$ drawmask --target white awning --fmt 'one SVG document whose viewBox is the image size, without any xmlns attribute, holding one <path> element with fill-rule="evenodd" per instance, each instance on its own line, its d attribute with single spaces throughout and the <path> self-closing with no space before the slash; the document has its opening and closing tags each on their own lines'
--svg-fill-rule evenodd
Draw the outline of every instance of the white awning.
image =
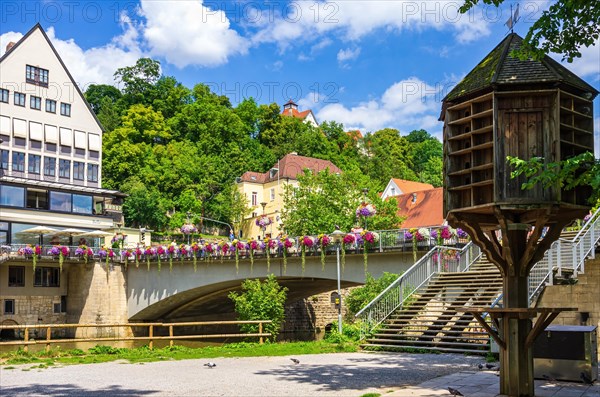
<svg viewBox="0 0 600 397">
<path fill-rule="evenodd" d="M 43 134 L 42 125 L 41 123 L 33 122 L 29 121 L 29 135 L 30 139 L 38 141 L 42 141 L 43 139 Z"/>
<path fill-rule="evenodd" d="M 86 139 L 86 133 L 82 131 L 75 130 L 74 134 L 75 136 L 75 147 L 81 149 L 86 149 L 87 144 Z"/>
<path fill-rule="evenodd" d="M 57 144 L 58 142 L 58 130 L 56 126 L 49 125 L 45 125 L 45 141 L 48 143 L 52 143 Z"/>
<path fill-rule="evenodd" d="M 73 139 L 72 130 L 70 129 L 60 127 L 60 144 L 66 146 L 72 146 L 73 144 Z"/>
<path fill-rule="evenodd" d="M 13 118 L 13 135 L 14 137 L 27 138 L 27 122 L 24 120 Z"/>
<path fill-rule="evenodd" d="M 0 116 L 0 133 L 6 135 L 10 135 L 11 131 L 10 124 L 10 117 L 6 116 Z"/>
<path fill-rule="evenodd" d="M 94 151 L 100 151 L 101 149 L 101 144 L 100 135 L 98 134 L 94 134 L 90 133 L 88 136 L 89 142 L 89 150 Z"/>
</svg>

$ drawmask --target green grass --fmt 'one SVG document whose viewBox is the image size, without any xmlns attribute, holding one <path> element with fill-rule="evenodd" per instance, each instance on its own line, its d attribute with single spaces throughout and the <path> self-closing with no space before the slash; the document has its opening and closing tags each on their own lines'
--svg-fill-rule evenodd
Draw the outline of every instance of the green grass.
<svg viewBox="0 0 600 397">
<path fill-rule="evenodd" d="M 39 364 L 35 368 L 45 368 L 58 364 L 86 364 L 122 360 L 131 363 L 140 363 L 157 361 L 229 357 L 283 356 L 292 355 L 349 352 L 355 352 L 359 350 L 357 344 L 351 342 L 339 343 L 332 343 L 323 341 L 315 342 L 290 342 L 257 344 L 245 342 L 199 348 L 190 348 L 179 346 L 168 347 L 150 350 L 147 346 L 129 349 L 98 345 L 85 352 L 79 349 L 69 350 L 54 349 L 49 352 L 28 353 L 21 350 L 14 352 L 0 354 L 0 363 L 5 365 L 26 364 Z"/>
</svg>

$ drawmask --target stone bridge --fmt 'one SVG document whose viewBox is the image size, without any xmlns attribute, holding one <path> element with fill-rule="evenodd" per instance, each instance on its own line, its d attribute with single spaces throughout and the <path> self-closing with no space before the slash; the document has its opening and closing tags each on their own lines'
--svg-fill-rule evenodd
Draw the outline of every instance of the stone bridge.
<svg viewBox="0 0 600 397">
<path fill-rule="evenodd" d="M 256 258 L 252 267 L 249 259 L 240 259 L 238 270 L 234 260 L 230 259 L 205 261 L 198 260 L 196 272 L 191 261 L 180 262 L 174 259 L 172 271 L 169 271 L 169 261 L 162 260 L 160 273 L 156 262 L 152 263 L 149 271 L 145 263 L 140 263 L 139 267 L 129 265 L 126 276 L 128 317 L 130 321 L 198 321 L 233 318 L 233 304 L 227 296 L 232 291 L 239 291 L 243 280 L 248 279 L 265 279 L 270 273 L 274 274 L 281 285 L 288 288 L 288 303 L 324 292 L 335 290 L 337 286 L 337 263 L 335 254 L 325 256 L 325 264 L 323 268 L 320 256 L 306 256 L 304 272 L 302 268 L 301 257 L 288 257 L 285 270 L 282 257 L 271 258 L 269 270 L 265 258 Z M 377 278 L 385 272 L 402 273 L 414 263 L 413 252 L 394 251 L 396 252 L 376 252 L 368 254 L 368 272 Z M 365 284 L 364 255 L 346 253 L 344 267 L 340 277 L 342 288 Z"/>
</svg>

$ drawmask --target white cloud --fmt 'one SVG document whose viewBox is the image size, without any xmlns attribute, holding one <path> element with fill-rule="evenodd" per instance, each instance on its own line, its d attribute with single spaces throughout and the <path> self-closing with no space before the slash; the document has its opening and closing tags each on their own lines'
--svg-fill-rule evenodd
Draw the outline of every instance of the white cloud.
<svg viewBox="0 0 600 397">
<path fill-rule="evenodd" d="M 583 57 L 574 59 L 573 63 L 563 62 L 561 63 L 574 73 L 581 77 L 590 79 L 592 82 L 596 81 L 600 81 L 600 40 L 597 40 L 593 46 L 587 47 L 582 47 L 580 51 Z M 556 60 L 560 61 L 562 57 L 559 55 L 553 55 Z"/>
<path fill-rule="evenodd" d="M 339 63 L 344 63 L 348 61 L 356 59 L 359 55 L 361 51 L 361 47 L 358 47 L 354 49 L 349 48 L 345 49 L 340 49 L 337 55 L 337 59 Z"/>
<path fill-rule="evenodd" d="M 54 27 L 49 27 L 46 32 L 49 38 L 79 86 L 83 88 L 90 84 L 114 84 L 113 74 L 117 68 L 134 64 L 138 58 L 143 55 L 136 41 L 137 32 L 128 19 L 124 17 L 121 21 L 124 30 L 123 34 L 115 37 L 108 44 L 83 50 L 72 38 L 66 40 L 56 37 Z M 7 43 L 11 41 L 17 41 L 24 35 L 20 33 L 8 32 L 0 35 L 0 42 L 3 52 Z"/>
<path fill-rule="evenodd" d="M 347 130 L 358 129 L 362 131 L 372 132 L 386 127 L 399 129 L 404 134 L 414 129 L 425 128 L 432 134 L 441 139 L 441 123 L 437 121 L 439 113 L 439 97 L 441 88 L 433 86 L 415 77 L 410 78 L 394 83 L 378 98 L 363 102 L 351 107 L 347 107 L 339 103 L 326 105 L 318 111 L 317 118 L 322 121 L 333 120 L 343 123 Z"/>
<path fill-rule="evenodd" d="M 163 57 L 170 63 L 180 68 L 190 65 L 209 66 L 216 66 L 226 63 L 231 56 L 239 54 L 246 54 L 249 42 L 230 27 L 230 21 L 223 11 L 214 10 L 204 5 L 202 0 L 170 1 L 142 0 L 140 6 L 140 15 L 146 19 L 141 27 L 143 36 L 149 48 L 152 55 Z"/>
<path fill-rule="evenodd" d="M 475 40 L 490 35 L 489 23 L 478 6 L 471 14 L 462 15 L 458 13 L 459 2 L 450 0 L 415 2 L 411 0 L 397 0 L 393 1 L 375 0 L 367 2 L 359 1 L 338 1 L 326 0 L 310 2 L 294 2 L 294 6 L 271 17 L 270 23 L 255 23 L 256 33 L 252 39 L 254 43 L 275 42 L 284 51 L 288 46 L 313 41 L 327 33 L 334 33 L 347 40 L 357 40 L 379 29 L 390 31 L 435 29 L 454 31 L 455 38 L 461 43 Z"/>
</svg>

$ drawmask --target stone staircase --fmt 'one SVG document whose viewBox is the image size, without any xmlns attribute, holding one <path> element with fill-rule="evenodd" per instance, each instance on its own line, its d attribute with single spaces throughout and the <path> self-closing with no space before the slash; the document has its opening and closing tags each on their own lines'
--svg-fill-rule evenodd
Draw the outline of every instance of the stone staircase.
<svg viewBox="0 0 600 397">
<path fill-rule="evenodd" d="M 396 351 L 400 350 L 415 351 L 428 351 L 479 354 L 488 354 L 490 341 L 489 335 L 477 322 L 471 314 L 457 311 L 464 306 L 490 307 L 495 304 L 501 305 L 502 279 L 499 270 L 483 256 L 464 272 L 443 272 L 434 274 L 428 282 L 414 292 L 410 300 L 401 309 L 397 309 L 387 317 L 365 341 L 364 348 L 369 349 Z M 572 269 L 565 268 L 558 273 L 554 266 L 554 284 L 573 284 L 577 282 Z M 561 261 L 572 262 L 574 256 L 572 250 L 564 248 L 561 252 Z M 577 235 L 578 231 L 564 231 L 560 239 L 571 240 Z"/>
<path fill-rule="evenodd" d="M 453 273 L 438 273 L 432 277 L 429 283 L 414 293 L 411 301 L 403 310 L 399 310 L 390 315 L 363 345 L 366 349 L 391 350 L 413 350 L 486 354 L 489 350 L 489 336 L 477 323 L 471 314 L 456 311 L 465 306 L 491 306 L 502 292 L 502 280 L 499 270 L 485 259 L 481 259 L 470 267 L 469 271 Z"/>
</svg>

